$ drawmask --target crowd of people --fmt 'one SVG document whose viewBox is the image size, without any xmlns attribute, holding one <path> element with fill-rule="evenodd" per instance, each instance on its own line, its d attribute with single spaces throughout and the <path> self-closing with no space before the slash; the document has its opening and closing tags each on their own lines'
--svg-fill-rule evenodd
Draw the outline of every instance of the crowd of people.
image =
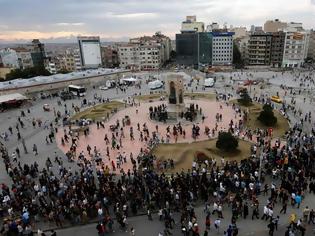
<svg viewBox="0 0 315 236">
<path fill-rule="evenodd" d="M 109 151 L 119 148 L 120 152 L 114 161 L 108 154 L 107 159 L 111 164 L 111 169 L 102 159 L 97 149 L 87 146 L 87 153 L 83 152 L 77 153 L 75 149 L 78 138 L 71 133 L 71 129 L 64 129 L 64 142 L 71 142 L 71 158 L 66 158 L 55 153 L 54 159 L 48 158 L 44 167 L 40 168 L 36 161 L 22 165 L 20 160 L 24 156 L 18 148 L 10 155 L 5 145 L 1 143 L 0 147 L 1 155 L 8 175 L 12 184 L 2 183 L 0 197 L 0 216 L 4 218 L 0 232 L 4 235 L 31 235 L 38 229 L 38 235 L 56 235 L 56 231 L 44 232 L 36 226 L 40 222 L 62 227 L 68 224 L 75 225 L 97 220 L 96 231 L 102 236 L 117 229 L 128 232 L 132 235 L 136 234 L 135 229 L 127 222 L 130 216 L 146 213 L 149 221 L 154 220 L 153 214 L 157 214 L 158 218 L 164 225 L 159 235 L 172 235 L 175 227 L 180 224 L 182 235 L 208 235 L 212 230 L 228 236 L 237 235 L 247 230 L 237 226 L 241 218 L 250 221 L 260 221 L 265 223 L 270 235 L 274 235 L 278 228 L 279 221 L 290 207 L 296 212 L 289 216 L 285 235 L 292 236 L 298 231 L 305 236 L 307 224 L 315 224 L 314 207 L 302 205 L 308 195 L 315 196 L 315 128 L 307 132 L 302 130 L 303 122 L 311 122 L 311 112 L 308 119 L 298 120 L 286 134 L 285 140 L 272 142 L 267 130 L 261 129 L 251 130 L 245 127 L 242 119 L 230 122 L 228 132 L 245 139 L 250 140 L 254 143 L 252 156 L 239 162 L 222 159 L 220 164 L 214 157 L 200 162 L 194 162 L 190 170 L 169 175 L 155 170 L 159 164 L 161 170 L 175 167 L 171 159 L 160 164 L 149 152 L 152 142 L 161 143 L 165 139 L 174 142 L 178 136 L 185 136 L 185 129 L 179 124 L 167 128 L 166 137 L 159 137 L 159 126 L 150 131 L 145 124 L 137 124 L 137 127 L 129 127 L 129 138 L 125 130 L 126 126 L 118 119 L 114 132 L 105 132 L 104 143 Z M 122 140 L 126 138 L 134 139 L 134 132 L 142 133 L 142 141 L 147 143 L 148 149 L 141 149 L 139 156 L 127 155 L 124 150 Z M 45 126 L 48 131 L 48 143 L 52 143 L 57 132 L 62 132 L 53 121 Z M 244 116 L 245 112 L 239 106 L 226 104 L 234 109 L 236 116 Z M 197 124 L 192 126 L 192 135 L 197 138 L 200 134 L 200 128 Z M 196 207 L 204 204 L 204 214 L 201 218 L 196 212 Z M 132 162 L 132 169 L 125 171 L 122 167 L 125 162 Z M 264 96 L 258 96 L 253 99 L 262 103 L 268 102 Z M 24 126 L 23 117 L 21 113 L 17 127 Z M 214 136 L 220 131 L 217 126 L 213 131 L 207 131 Z M 222 221 L 228 221 L 228 228 L 222 228 Z M 34 156 L 38 154 L 37 146 L 33 146 Z M 222 119 L 222 115 L 216 114 L 217 123 Z M 16 128 L 17 138 L 22 139 L 18 134 L 20 128 Z M 268 202 L 261 201 L 261 196 L 265 196 Z M 308 78 L 304 77 L 302 83 L 308 83 Z M 289 105 L 283 104 L 283 110 L 288 109 Z M 66 161 L 71 161 L 72 165 L 65 165 Z M 122 169 L 117 176 L 116 169 Z M 179 223 L 175 215 L 180 215 Z M 24 154 L 28 152 L 25 146 Z"/>
</svg>

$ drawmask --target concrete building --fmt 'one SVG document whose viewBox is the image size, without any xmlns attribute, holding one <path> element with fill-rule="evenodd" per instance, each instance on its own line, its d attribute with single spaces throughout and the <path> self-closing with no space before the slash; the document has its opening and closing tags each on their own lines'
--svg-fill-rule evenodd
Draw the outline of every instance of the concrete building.
<svg viewBox="0 0 315 236">
<path fill-rule="evenodd" d="M 311 30 L 310 33 L 309 45 L 308 50 L 307 57 L 313 59 L 314 63 L 315 61 L 315 30 Z"/>
<path fill-rule="evenodd" d="M 285 37 L 284 50 L 282 63 L 282 67 L 297 68 L 301 67 L 304 64 L 306 57 L 307 59 L 309 40 L 310 36 L 310 32 L 306 31 L 299 31 L 298 29 L 288 28 L 288 31 L 285 32 Z"/>
<path fill-rule="evenodd" d="M 118 52 L 117 49 L 111 46 L 102 46 L 101 48 L 102 66 L 106 68 L 114 68 L 119 66 L 118 56 Z"/>
<path fill-rule="evenodd" d="M 10 73 L 13 69 L 14 68 L 4 67 L 0 67 L 0 80 L 5 80 L 6 79 L 6 75 Z"/>
<path fill-rule="evenodd" d="M 212 38 L 212 65 L 216 66 L 221 65 L 232 65 L 233 61 L 233 38 L 234 32 L 211 32 Z"/>
<path fill-rule="evenodd" d="M 79 36 L 78 39 L 78 43 L 80 52 L 81 64 L 83 69 L 89 69 L 96 68 L 100 67 L 102 63 L 101 56 L 101 52 L 100 37 L 98 36 Z"/>
<path fill-rule="evenodd" d="M 237 39 L 244 37 L 248 35 L 246 27 L 231 27 L 227 30 L 230 32 L 233 32 L 234 33 L 233 38 L 234 40 Z"/>
<path fill-rule="evenodd" d="M 242 59 L 246 65 L 247 63 L 248 65 L 248 47 L 250 36 L 248 35 L 245 36 L 240 38 L 235 39 L 234 41 L 237 46 L 239 48 L 241 55 Z"/>
<path fill-rule="evenodd" d="M 130 39 L 128 43 L 118 45 L 118 55 L 120 63 L 120 68 L 127 68 L 135 70 L 157 70 L 165 63 L 170 59 L 171 46 L 171 42 L 169 38 L 165 36 L 160 33 L 156 33 L 155 35 L 151 36 L 146 36 L 135 38 Z"/>
<path fill-rule="evenodd" d="M 20 69 L 24 69 L 28 68 L 33 67 L 33 62 L 32 57 L 30 51 L 23 47 L 19 47 L 15 48 L 12 48 L 16 51 L 18 58 L 19 63 L 19 67 Z"/>
<path fill-rule="evenodd" d="M 206 32 L 211 32 L 215 30 L 218 30 L 220 27 L 218 23 L 214 22 L 209 25 L 207 25 L 206 30 Z"/>
<path fill-rule="evenodd" d="M 202 22 L 197 22 L 196 20 L 196 16 L 187 16 L 186 19 L 186 21 L 183 21 L 181 27 L 181 32 L 204 32 L 204 23 Z"/>
<path fill-rule="evenodd" d="M 272 35 L 267 33 L 260 32 L 260 33 L 256 32 L 251 34 L 249 39 L 248 46 L 248 65 L 255 65 L 266 66 L 270 65 L 271 55 L 271 49 Z"/>
<path fill-rule="evenodd" d="M 264 25 L 264 31 L 267 32 L 271 32 L 271 33 L 275 32 L 282 31 L 287 27 L 287 23 L 286 22 L 282 22 L 278 19 L 274 19 L 276 20 L 267 20 Z"/>
<path fill-rule="evenodd" d="M 4 67 L 6 67 L 18 69 L 20 68 L 20 66 L 17 53 L 14 49 L 9 48 L 5 48 L 0 50 L 0 55 L 3 66 Z"/>
<path fill-rule="evenodd" d="M 45 62 L 45 69 L 51 73 L 52 74 L 56 74 L 57 72 L 56 64 L 54 62 L 50 62 L 49 61 Z"/>
<path fill-rule="evenodd" d="M 283 31 L 277 31 L 279 32 L 274 32 L 272 33 L 271 52 L 271 58 L 270 62 L 272 67 L 280 67 L 282 66 L 283 54 L 284 50 L 285 34 Z"/>
</svg>

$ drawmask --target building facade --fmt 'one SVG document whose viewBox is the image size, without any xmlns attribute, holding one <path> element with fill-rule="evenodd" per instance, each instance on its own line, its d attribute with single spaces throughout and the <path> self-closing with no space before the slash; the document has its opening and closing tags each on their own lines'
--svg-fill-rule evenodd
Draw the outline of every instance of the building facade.
<svg viewBox="0 0 315 236">
<path fill-rule="evenodd" d="M 79 36 L 78 39 L 79 50 L 80 50 L 81 65 L 83 69 L 89 69 L 96 68 L 100 67 L 102 63 L 101 56 L 101 52 L 100 37 L 96 36 Z"/>
<path fill-rule="evenodd" d="M 111 46 L 104 46 L 106 47 L 101 47 L 101 51 L 102 63 L 103 67 L 108 68 L 114 68 L 119 66 L 118 56 L 118 52 L 117 49 Z"/>
<path fill-rule="evenodd" d="M 178 64 L 190 66 L 193 65 L 198 65 L 202 64 L 211 65 L 212 61 L 212 34 L 208 32 L 199 33 L 195 32 L 190 33 L 186 33 L 176 34 L 176 63 Z"/>
<path fill-rule="evenodd" d="M 221 65 L 232 65 L 233 61 L 233 38 L 234 32 L 212 32 L 212 65 L 216 66 Z"/>
<path fill-rule="evenodd" d="M 160 33 L 156 33 L 155 35 L 151 36 L 146 36 L 135 38 L 130 39 L 128 43 L 118 44 L 118 50 L 119 66 L 122 68 L 126 68 L 136 70 L 157 70 L 170 59 L 171 43 L 170 39 Z"/>
<path fill-rule="evenodd" d="M 276 20 L 269 20 L 265 22 L 264 27 L 264 31 L 267 32 L 273 33 L 275 32 L 282 31 L 287 27 L 287 23 L 286 22 L 282 22 L 278 19 L 274 19 Z"/>
<path fill-rule="evenodd" d="M 196 20 L 196 16 L 187 16 L 186 19 L 186 21 L 183 21 L 181 25 L 181 32 L 204 32 L 205 30 L 204 23 L 202 22 L 197 22 Z"/>
<path fill-rule="evenodd" d="M 310 33 L 309 41 L 309 45 L 308 50 L 307 57 L 313 59 L 311 60 L 315 61 L 315 30 L 311 30 Z"/>
<path fill-rule="evenodd" d="M 29 52 L 30 50 L 32 61 L 34 66 L 44 66 L 44 62 L 46 57 L 45 49 L 45 45 L 38 40 L 39 39 L 36 39 L 32 40 L 31 44 L 26 45 L 26 48 Z"/>
<path fill-rule="evenodd" d="M 277 31 L 279 32 L 274 32 L 272 33 L 271 52 L 271 58 L 270 63 L 272 67 L 281 67 L 282 65 L 283 56 L 285 39 L 285 33 L 282 31 Z"/>
<path fill-rule="evenodd" d="M 258 65 L 263 66 L 270 65 L 271 55 L 271 49 L 272 35 L 267 33 L 259 32 L 261 33 L 254 33 L 250 35 L 250 38 L 248 44 L 248 64 L 251 65 Z"/>
<path fill-rule="evenodd" d="M 282 63 L 282 67 L 294 68 L 298 68 L 302 66 L 304 63 L 308 53 L 308 47 L 310 35 L 309 31 L 305 31 L 293 30 L 289 28 L 289 29 L 285 34 L 284 50 Z"/>
</svg>

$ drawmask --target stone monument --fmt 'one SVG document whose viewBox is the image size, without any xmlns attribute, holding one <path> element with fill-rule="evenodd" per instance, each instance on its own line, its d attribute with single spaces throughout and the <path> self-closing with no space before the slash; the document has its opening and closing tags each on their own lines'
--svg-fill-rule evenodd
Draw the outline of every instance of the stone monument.
<svg viewBox="0 0 315 236">
<path fill-rule="evenodd" d="M 178 118 L 181 113 L 185 112 L 184 95 L 184 79 L 182 75 L 174 74 L 169 74 L 166 80 L 166 90 L 167 94 L 168 102 L 167 110 L 169 118 L 174 119 L 178 119 Z"/>
</svg>

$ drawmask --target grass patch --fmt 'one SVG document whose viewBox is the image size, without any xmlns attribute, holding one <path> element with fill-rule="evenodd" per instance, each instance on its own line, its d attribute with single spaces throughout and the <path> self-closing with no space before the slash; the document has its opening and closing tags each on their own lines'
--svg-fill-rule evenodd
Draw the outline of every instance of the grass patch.
<svg viewBox="0 0 315 236">
<path fill-rule="evenodd" d="M 194 99 L 201 99 L 214 100 L 216 97 L 216 95 L 212 93 L 186 93 L 185 92 L 184 97 L 187 97 L 193 100 Z"/>
<path fill-rule="evenodd" d="M 137 100 L 144 101 L 153 100 L 160 99 L 161 96 L 166 96 L 166 93 L 164 92 L 160 93 L 157 93 L 144 95 L 140 95 L 133 97 Z"/>
<path fill-rule="evenodd" d="M 216 143 L 217 139 L 203 141 L 190 143 L 165 144 L 161 144 L 156 147 L 151 152 L 156 156 L 158 160 L 163 161 L 169 159 L 174 159 L 175 169 L 171 170 L 167 170 L 171 173 L 179 172 L 183 170 L 186 171 L 192 168 L 192 163 L 197 153 L 201 152 L 210 158 L 215 158 L 218 164 L 220 164 L 221 157 L 225 157 L 226 161 L 236 160 L 240 161 L 249 157 L 251 153 L 250 149 L 252 144 L 249 141 L 239 140 L 239 144 L 237 149 L 232 152 L 225 152 L 220 150 L 216 148 Z"/>
<path fill-rule="evenodd" d="M 116 101 L 112 101 L 112 102 L 101 104 L 87 109 L 83 111 L 78 113 L 71 117 L 71 120 L 90 119 L 94 120 L 94 121 L 98 120 L 102 120 L 102 118 L 107 116 L 107 113 L 111 114 L 115 109 L 117 110 L 122 107 L 124 106 L 124 104 L 120 102 Z"/>
<path fill-rule="evenodd" d="M 249 116 L 248 114 L 248 119 L 245 123 L 245 127 L 246 126 L 251 129 L 255 129 L 258 128 L 263 129 L 267 129 L 271 127 L 263 124 L 257 119 L 260 113 L 263 109 L 261 108 L 264 106 L 256 102 L 251 102 L 253 103 L 249 106 L 244 106 L 240 104 L 235 100 L 231 100 L 230 103 L 233 103 L 240 106 L 243 110 L 248 110 Z M 282 116 L 280 112 L 275 109 L 273 111 L 276 118 L 277 116 L 277 121 L 276 125 L 272 126 L 273 130 L 273 137 L 283 137 L 285 134 L 289 129 L 289 124 L 287 120 L 284 116 Z"/>
</svg>

